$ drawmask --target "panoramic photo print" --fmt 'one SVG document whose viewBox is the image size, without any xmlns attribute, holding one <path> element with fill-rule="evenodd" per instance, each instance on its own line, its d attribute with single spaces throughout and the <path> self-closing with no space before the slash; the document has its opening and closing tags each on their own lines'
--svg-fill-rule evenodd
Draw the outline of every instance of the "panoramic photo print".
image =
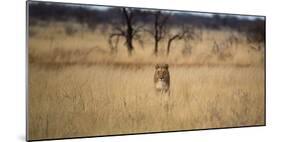
<svg viewBox="0 0 281 142">
<path fill-rule="evenodd" d="M 37 140 L 101 136 L 189 130 L 198 130 L 216 128 L 228 128 L 250 126 L 265 126 L 265 16 L 240 15 L 213 13 L 122 7 L 46 2 L 27 1 L 27 68 L 28 72 L 27 89 L 27 140 Z"/>
</svg>

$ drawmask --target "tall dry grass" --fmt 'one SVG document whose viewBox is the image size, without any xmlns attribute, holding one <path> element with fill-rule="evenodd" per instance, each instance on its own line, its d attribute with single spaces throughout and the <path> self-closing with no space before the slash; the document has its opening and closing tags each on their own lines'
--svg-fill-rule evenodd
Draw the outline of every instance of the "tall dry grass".
<svg viewBox="0 0 281 142">
<path fill-rule="evenodd" d="M 246 126 L 264 124 L 264 72 L 263 51 L 252 50 L 246 40 L 244 34 L 226 29 L 218 31 L 202 29 L 202 39 L 191 40 L 189 44 L 192 48 L 192 52 L 187 54 L 183 52 L 186 47 L 181 41 L 175 43 L 169 57 L 165 56 L 165 42 L 160 44 L 160 53 L 158 57 L 153 56 L 153 40 L 146 34 L 144 49 L 136 42 L 133 57 L 128 57 L 125 47 L 120 43 L 117 54 L 111 54 L 107 40 L 108 32 L 92 31 L 81 25 L 71 23 L 51 23 L 45 27 L 39 26 L 29 27 L 33 34 L 29 39 L 29 74 L 28 117 L 29 139 L 38 139 L 103 135 L 165 131 Z M 154 93 L 153 84 L 154 64 L 159 62 L 169 63 L 171 80 L 171 96 Z M 64 30 L 67 24 L 76 28 L 76 32 L 70 34 Z M 218 52 L 212 52 L 214 40 L 223 48 Z M 233 44 L 229 44 L 228 38 L 232 36 L 238 37 L 238 41 Z"/>
</svg>

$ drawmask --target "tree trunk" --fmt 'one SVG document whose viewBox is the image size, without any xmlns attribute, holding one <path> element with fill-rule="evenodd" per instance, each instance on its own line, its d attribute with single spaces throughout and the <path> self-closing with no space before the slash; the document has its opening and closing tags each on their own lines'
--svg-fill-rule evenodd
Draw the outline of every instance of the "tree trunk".
<svg viewBox="0 0 281 142">
<path fill-rule="evenodd" d="M 133 47 L 132 38 L 131 37 L 127 37 L 127 42 L 126 40 L 127 44 L 128 54 L 130 57 L 132 54 L 132 52 L 134 48 Z"/>
<path fill-rule="evenodd" d="M 157 56 L 158 52 L 158 40 L 155 38 L 154 52 L 154 55 Z"/>
<path fill-rule="evenodd" d="M 159 17 L 159 13 L 157 13 L 155 14 L 154 29 L 154 43 L 155 41 L 154 49 L 154 55 L 157 56 L 158 52 L 158 47 L 159 37 L 159 33 L 158 29 L 159 25 L 158 21 Z"/>
<path fill-rule="evenodd" d="M 172 37 L 168 40 L 168 41 L 166 54 L 169 55 L 171 45 L 174 40 L 178 38 L 179 39 L 181 39 L 181 36 L 177 35 L 176 35 Z"/>
<path fill-rule="evenodd" d="M 128 55 L 131 56 L 132 54 L 133 48 L 134 50 L 133 41 L 133 29 L 131 21 L 132 19 L 132 15 L 128 13 L 126 9 L 124 8 L 123 7 L 123 12 L 125 17 L 127 29 L 126 32 L 126 43 L 128 51 Z"/>
<path fill-rule="evenodd" d="M 170 50 L 170 48 L 172 40 L 170 38 L 168 41 L 167 49 L 167 53 L 166 53 L 168 57 Z"/>
</svg>

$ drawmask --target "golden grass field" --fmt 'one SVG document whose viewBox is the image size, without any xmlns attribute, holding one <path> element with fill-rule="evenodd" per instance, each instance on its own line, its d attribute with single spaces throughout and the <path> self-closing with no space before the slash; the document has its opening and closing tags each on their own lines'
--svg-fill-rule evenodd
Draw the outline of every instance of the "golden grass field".
<svg viewBox="0 0 281 142">
<path fill-rule="evenodd" d="M 265 124 L 264 115 L 264 95 L 264 50 L 259 51 L 249 48 L 250 44 L 246 40 L 245 35 L 228 29 L 216 30 L 201 29 L 202 38 L 193 40 L 189 43 L 193 51 L 185 55 L 183 42 L 175 42 L 168 57 L 164 54 L 166 46 L 165 40 L 161 43 L 159 56 L 155 57 L 153 53 L 153 40 L 147 35 L 143 35 L 145 43 L 142 49 L 138 43 L 135 43 L 135 49 L 131 57 L 127 56 L 127 51 L 122 42 L 120 43 L 117 54 L 111 54 L 107 40 L 110 29 L 105 33 L 98 30 L 92 31 L 85 26 L 72 23 L 52 22 L 43 26 L 39 25 L 29 27 L 28 55 L 29 59 L 28 74 L 28 129 L 29 139 L 47 139 L 71 137 L 136 133 L 214 128 L 227 127 L 234 127 Z M 154 67 L 156 63 L 168 63 L 171 79 L 171 92 L 170 96 L 155 93 L 153 83 Z M 238 37 L 237 42 L 221 49 L 220 53 L 212 53 L 213 41 L 226 46 L 230 36 Z M 79 30 L 73 35 L 66 34 L 65 29 L 66 25 Z"/>
</svg>

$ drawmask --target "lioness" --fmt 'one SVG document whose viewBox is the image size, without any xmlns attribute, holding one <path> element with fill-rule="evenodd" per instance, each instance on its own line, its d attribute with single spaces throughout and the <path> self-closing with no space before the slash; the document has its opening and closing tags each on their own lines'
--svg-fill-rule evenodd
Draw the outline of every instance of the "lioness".
<svg viewBox="0 0 281 142">
<path fill-rule="evenodd" d="M 170 77 L 168 67 L 169 67 L 168 64 L 156 64 L 155 67 L 154 82 L 155 88 L 157 92 L 165 93 L 169 93 L 170 83 Z"/>
</svg>

